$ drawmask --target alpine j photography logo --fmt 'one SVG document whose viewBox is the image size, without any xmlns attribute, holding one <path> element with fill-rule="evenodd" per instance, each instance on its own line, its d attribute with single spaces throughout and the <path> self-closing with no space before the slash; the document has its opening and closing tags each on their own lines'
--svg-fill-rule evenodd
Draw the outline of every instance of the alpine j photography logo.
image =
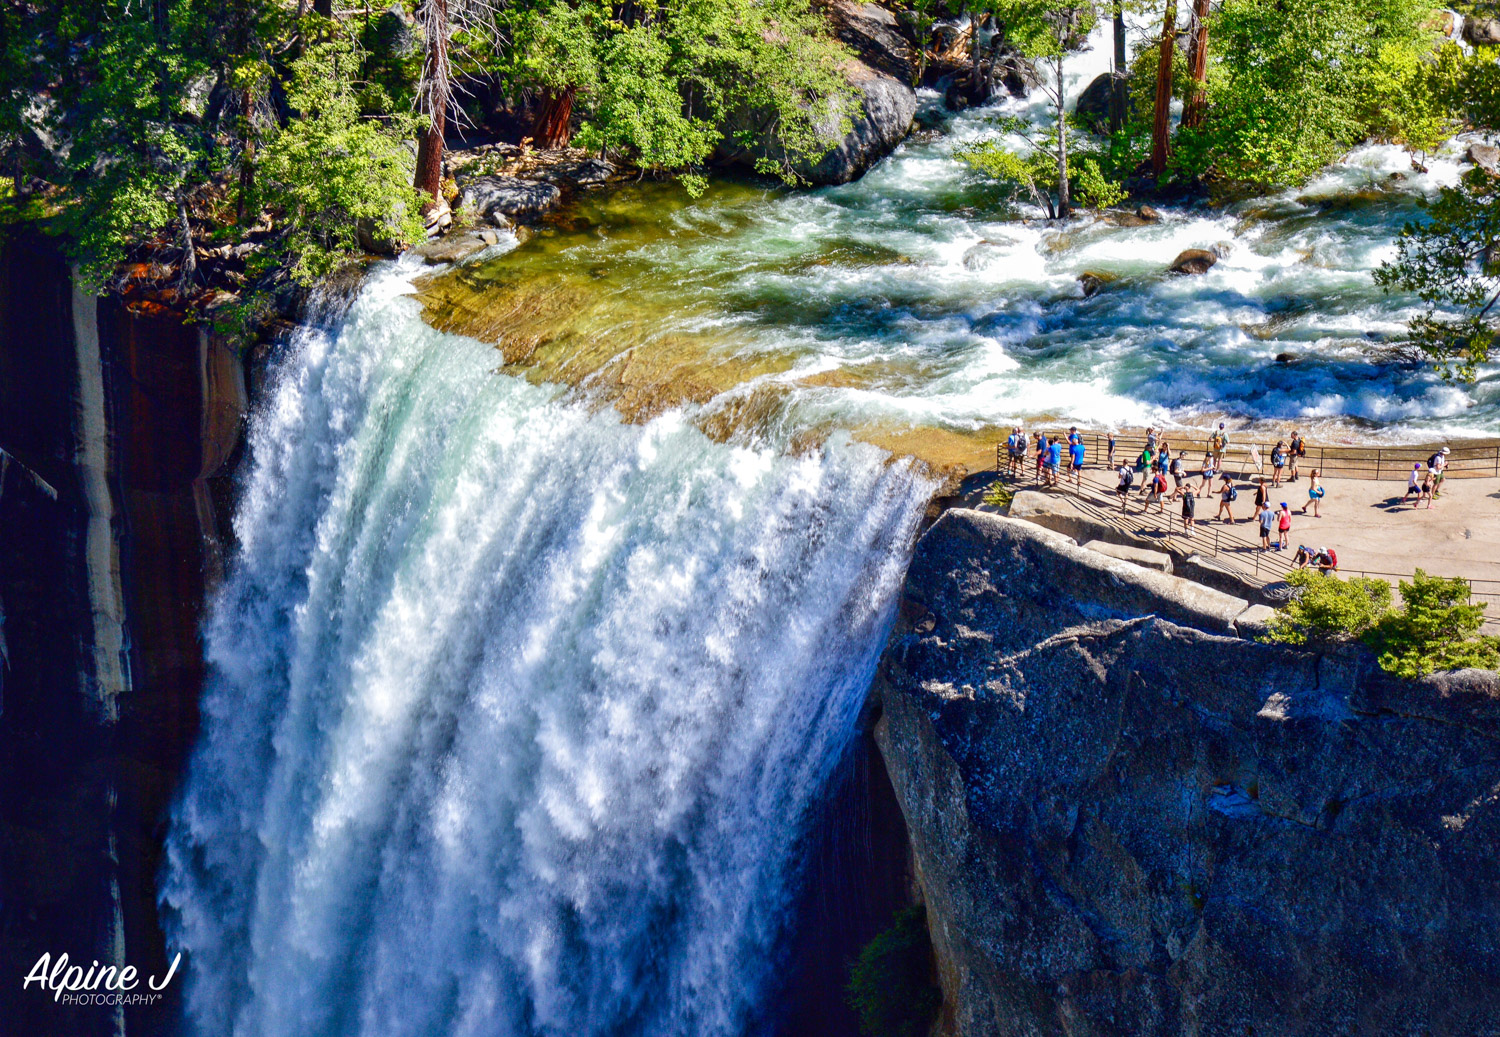
<svg viewBox="0 0 1500 1037">
<path fill-rule="evenodd" d="M 160 1001 L 177 972 L 181 957 L 179 951 L 164 977 L 147 977 L 144 989 L 134 966 L 101 965 L 96 959 L 88 968 L 71 963 L 66 952 L 54 959 L 49 952 L 42 954 L 23 980 L 23 989 L 30 989 L 35 983 L 45 992 L 51 992 L 54 1001 L 62 1004 L 83 1005 L 150 1005 Z"/>
</svg>

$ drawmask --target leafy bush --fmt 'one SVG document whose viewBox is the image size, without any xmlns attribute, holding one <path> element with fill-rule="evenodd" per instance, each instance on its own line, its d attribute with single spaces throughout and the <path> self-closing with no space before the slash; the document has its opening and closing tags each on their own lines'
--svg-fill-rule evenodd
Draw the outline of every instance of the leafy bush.
<svg viewBox="0 0 1500 1037">
<path fill-rule="evenodd" d="M 1470 590 L 1464 579 L 1427 576 L 1420 568 L 1411 582 L 1401 581 L 1400 590 L 1404 610 L 1386 616 L 1371 633 L 1368 639 L 1379 652 L 1381 668 L 1405 677 L 1417 677 L 1441 670 L 1471 668 L 1500 669 L 1500 638 L 1478 636 L 1487 606 L 1469 604 Z"/>
<path fill-rule="evenodd" d="M 1297 591 L 1296 596 L 1273 617 L 1264 641 L 1299 645 L 1361 640 L 1377 651 L 1381 668 L 1409 679 L 1438 671 L 1468 668 L 1500 669 L 1500 638 L 1479 636 L 1486 606 L 1469 604 L 1470 588 L 1464 579 L 1430 576 L 1418 568 L 1411 581 L 1400 581 L 1401 609 L 1391 608 L 1391 587 L 1383 580 L 1370 578 L 1343 580 L 1304 570 L 1289 574 L 1288 581 Z"/>
<path fill-rule="evenodd" d="M 1271 620 L 1265 641 L 1295 645 L 1320 644 L 1363 637 L 1389 612 L 1392 595 L 1390 585 L 1382 579 L 1372 578 L 1340 579 L 1309 570 L 1297 570 L 1288 575 L 1287 581 L 1296 591 L 1295 595 Z"/>
<path fill-rule="evenodd" d="M 891 928 L 879 934 L 862 949 L 852 968 L 846 992 L 849 1003 L 859 1016 L 861 1032 L 869 1037 L 922 1037 L 929 1029 L 934 1015 L 941 1003 L 941 993 L 932 981 L 932 950 L 922 907 L 912 907 L 898 914 Z"/>
</svg>

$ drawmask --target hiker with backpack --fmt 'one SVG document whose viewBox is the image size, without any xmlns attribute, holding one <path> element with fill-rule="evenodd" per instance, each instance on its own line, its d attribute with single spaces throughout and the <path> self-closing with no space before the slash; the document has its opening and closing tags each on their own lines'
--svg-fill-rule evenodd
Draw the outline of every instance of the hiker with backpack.
<svg viewBox="0 0 1500 1037">
<path fill-rule="evenodd" d="M 1235 520 L 1233 516 L 1232 507 L 1233 502 L 1237 500 L 1237 490 L 1230 475 L 1226 473 L 1221 476 L 1222 481 L 1220 491 L 1221 501 L 1216 518 L 1222 519 L 1228 524 L 1234 524 Z"/>
<path fill-rule="evenodd" d="M 1229 442 L 1229 437 L 1224 422 L 1220 422 L 1217 429 L 1210 439 L 1209 452 L 1212 456 L 1216 469 L 1221 469 L 1223 465 L 1223 456 L 1227 449 Z"/>
<path fill-rule="evenodd" d="M 1129 467 L 1123 464 L 1117 469 L 1118 483 L 1116 491 L 1120 498 L 1122 515 L 1126 513 L 1127 504 L 1134 480 L 1134 471 Z"/>
<path fill-rule="evenodd" d="M 1184 526 L 1184 535 L 1190 537 L 1195 524 L 1194 520 L 1196 499 L 1194 491 L 1191 486 L 1185 486 L 1183 492 L 1182 515 Z"/>
<path fill-rule="evenodd" d="M 1278 440 L 1271 452 L 1271 462 L 1273 469 L 1273 487 L 1280 487 L 1282 480 L 1282 471 L 1287 462 L 1287 453 L 1284 441 Z"/>
<path fill-rule="evenodd" d="M 1442 484 L 1445 478 L 1450 448 L 1445 445 L 1441 450 L 1433 454 L 1428 460 L 1428 467 L 1433 476 L 1433 484 L 1432 499 L 1435 500 L 1440 496 Z"/>
<path fill-rule="evenodd" d="M 1157 502 L 1159 513 L 1164 513 L 1165 496 L 1167 489 L 1166 477 L 1159 471 L 1152 472 L 1146 484 L 1149 489 L 1149 495 L 1143 505 L 1142 514 L 1148 512 L 1150 503 Z"/>
<path fill-rule="evenodd" d="M 1295 482 L 1299 477 L 1298 465 L 1300 459 L 1306 456 L 1306 445 L 1298 430 L 1294 430 L 1292 434 L 1289 449 L 1290 476 L 1288 481 Z"/>
</svg>

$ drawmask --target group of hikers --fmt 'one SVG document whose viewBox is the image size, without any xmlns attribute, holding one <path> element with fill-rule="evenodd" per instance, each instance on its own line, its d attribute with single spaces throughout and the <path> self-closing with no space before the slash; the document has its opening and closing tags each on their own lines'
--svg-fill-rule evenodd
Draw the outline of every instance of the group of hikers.
<svg viewBox="0 0 1500 1037">
<path fill-rule="evenodd" d="M 1402 503 L 1409 501 L 1415 493 L 1416 499 L 1413 503 L 1414 511 L 1425 500 L 1429 510 L 1440 495 L 1442 484 L 1445 478 L 1450 450 L 1446 445 L 1427 459 L 1425 473 L 1421 462 L 1414 462 L 1408 481 L 1408 487 L 1402 498 Z"/>
<path fill-rule="evenodd" d="M 1173 448 L 1165 430 L 1148 427 L 1142 452 L 1131 462 L 1116 463 L 1117 438 L 1108 432 L 1106 465 L 1115 469 L 1122 515 L 1127 513 L 1139 478 L 1138 499 L 1142 515 L 1153 505 L 1163 514 L 1167 503 L 1180 500 L 1184 535 L 1190 538 L 1197 523 L 1197 500 L 1218 494 L 1217 518 L 1231 525 L 1238 521 L 1259 521 L 1262 551 L 1289 550 L 1293 508 L 1285 500 L 1272 507 L 1271 490 L 1301 479 L 1300 463 L 1306 456 L 1306 443 L 1300 431 L 1293 431 L 1289 440 L 1279 440 L 1271 452 L 1271 479 L 1257 479 L 1251 513 L 1237 521 L 1233 511 L 1240 494 L 1233 475 L 1223 469 L 1231 435 L 1222 421 L 1208 440 L 1201 464 L 1190 469 L 1183 452 Z M 1066 434 L 1037 431 L 1029 437 L 1020 426 L 1014 426 L 1006 442 L 1005 474 L 1020 478 L 1030 459 L 1034 459 L 1034 479 L 1045 487 L 1059 487 L 1065 478 L 1081 489 L 1086 453 L 1084 437 L 1074 425 Z M 1310 549 L 1300 545 L 1293 564 L 1314 566 L 1328 573 L 1337 569 L 1337 554 L 1328 548 Z M 1307 498 L 1297 513 L 1320 518 L 1325 491 L 1318 468 L 1308 472 Z"/>
<path fill-rule="evenodd" d="M 1301 467 L 1307 455 L 1306 440 L 1297 429 L 1286 439 L 1278 439 L 1270 454 L 1270 476 L 1256 474 L 1251 512 L 1238 520 L 1233 512 L 1240 496 L 1235 476 L 1224 469 L 1231 435 L 1222 421 L 1210 436 L 1200 464 L 1189 467 L 1185 452 L 1174 448 L 1165 430 L 1147 427 L 1144 446 L 1135 460 L 1116 463 L 1117 437 L 1108 432 L 1106 466 L 1115 470 L 1121 514 L 1128 514 L 1133 495 L 1144 515 L 1154 504 L 1159 514 L 1165 513 L 1167 503 L 1180 501 L 1184 536 L 1193 537 L 1198 499 L 1218 495 L 1216 518 L 1230 525 L 1242 520 L 1259 523 L 1260 551 L 1290 550 L 1293 512 L 1319 519 L 1326 492 L 1319 467 L 1307 472 L 1306 498 L 1297 509 L 1289 501 L 1272 502 L 1273 491 L 1302 479 Z M 1074 426 L 1065 434 L 1037 431 L 1029 435 L 1016 425 L 1006 442 L 1005 474 L 1019 479 L 1034 460 L 1034 479 L 1045 487 L 1059 487 L 1067 479 L 1081 491 L 1086 452 L 1084 435 Z M 1440 496 L 1450 448 L 1444 447 L 1423 463 L 1414 462 L 1403 504 L 1415 497 L 1414 508 L 1425 502 L 1428 508 Z M 1336 551 L 1298 545 L 1292 564 L 1333 573 L 1338 567 Z M 1259 448 L 1251 445 L 1245 461 L 1259 472 L 1262 466 Z"/>
</svg>

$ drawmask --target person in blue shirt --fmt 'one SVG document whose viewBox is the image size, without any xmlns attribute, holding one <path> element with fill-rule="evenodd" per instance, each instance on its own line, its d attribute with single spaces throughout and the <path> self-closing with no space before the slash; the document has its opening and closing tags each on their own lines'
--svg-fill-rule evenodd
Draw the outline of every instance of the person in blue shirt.
<svg viewBox="0 0 1500 1037">
<path fill-rule="evenodd" d="M 1059 437 L 1053 437 L 1046 449 L 1046 485 L 1052 487 L 1058 487 L 1063 444 Z"/>
<path fill-rule="evenodd" d="M 1085 456 L 1085 447 L 1080 436 L 1077 441 L 1072 444 L 1069 449 L 1070 459 L 1070 472 L 1080 493 L 1081 491 L 1081 480 Z"/>
</svg>

